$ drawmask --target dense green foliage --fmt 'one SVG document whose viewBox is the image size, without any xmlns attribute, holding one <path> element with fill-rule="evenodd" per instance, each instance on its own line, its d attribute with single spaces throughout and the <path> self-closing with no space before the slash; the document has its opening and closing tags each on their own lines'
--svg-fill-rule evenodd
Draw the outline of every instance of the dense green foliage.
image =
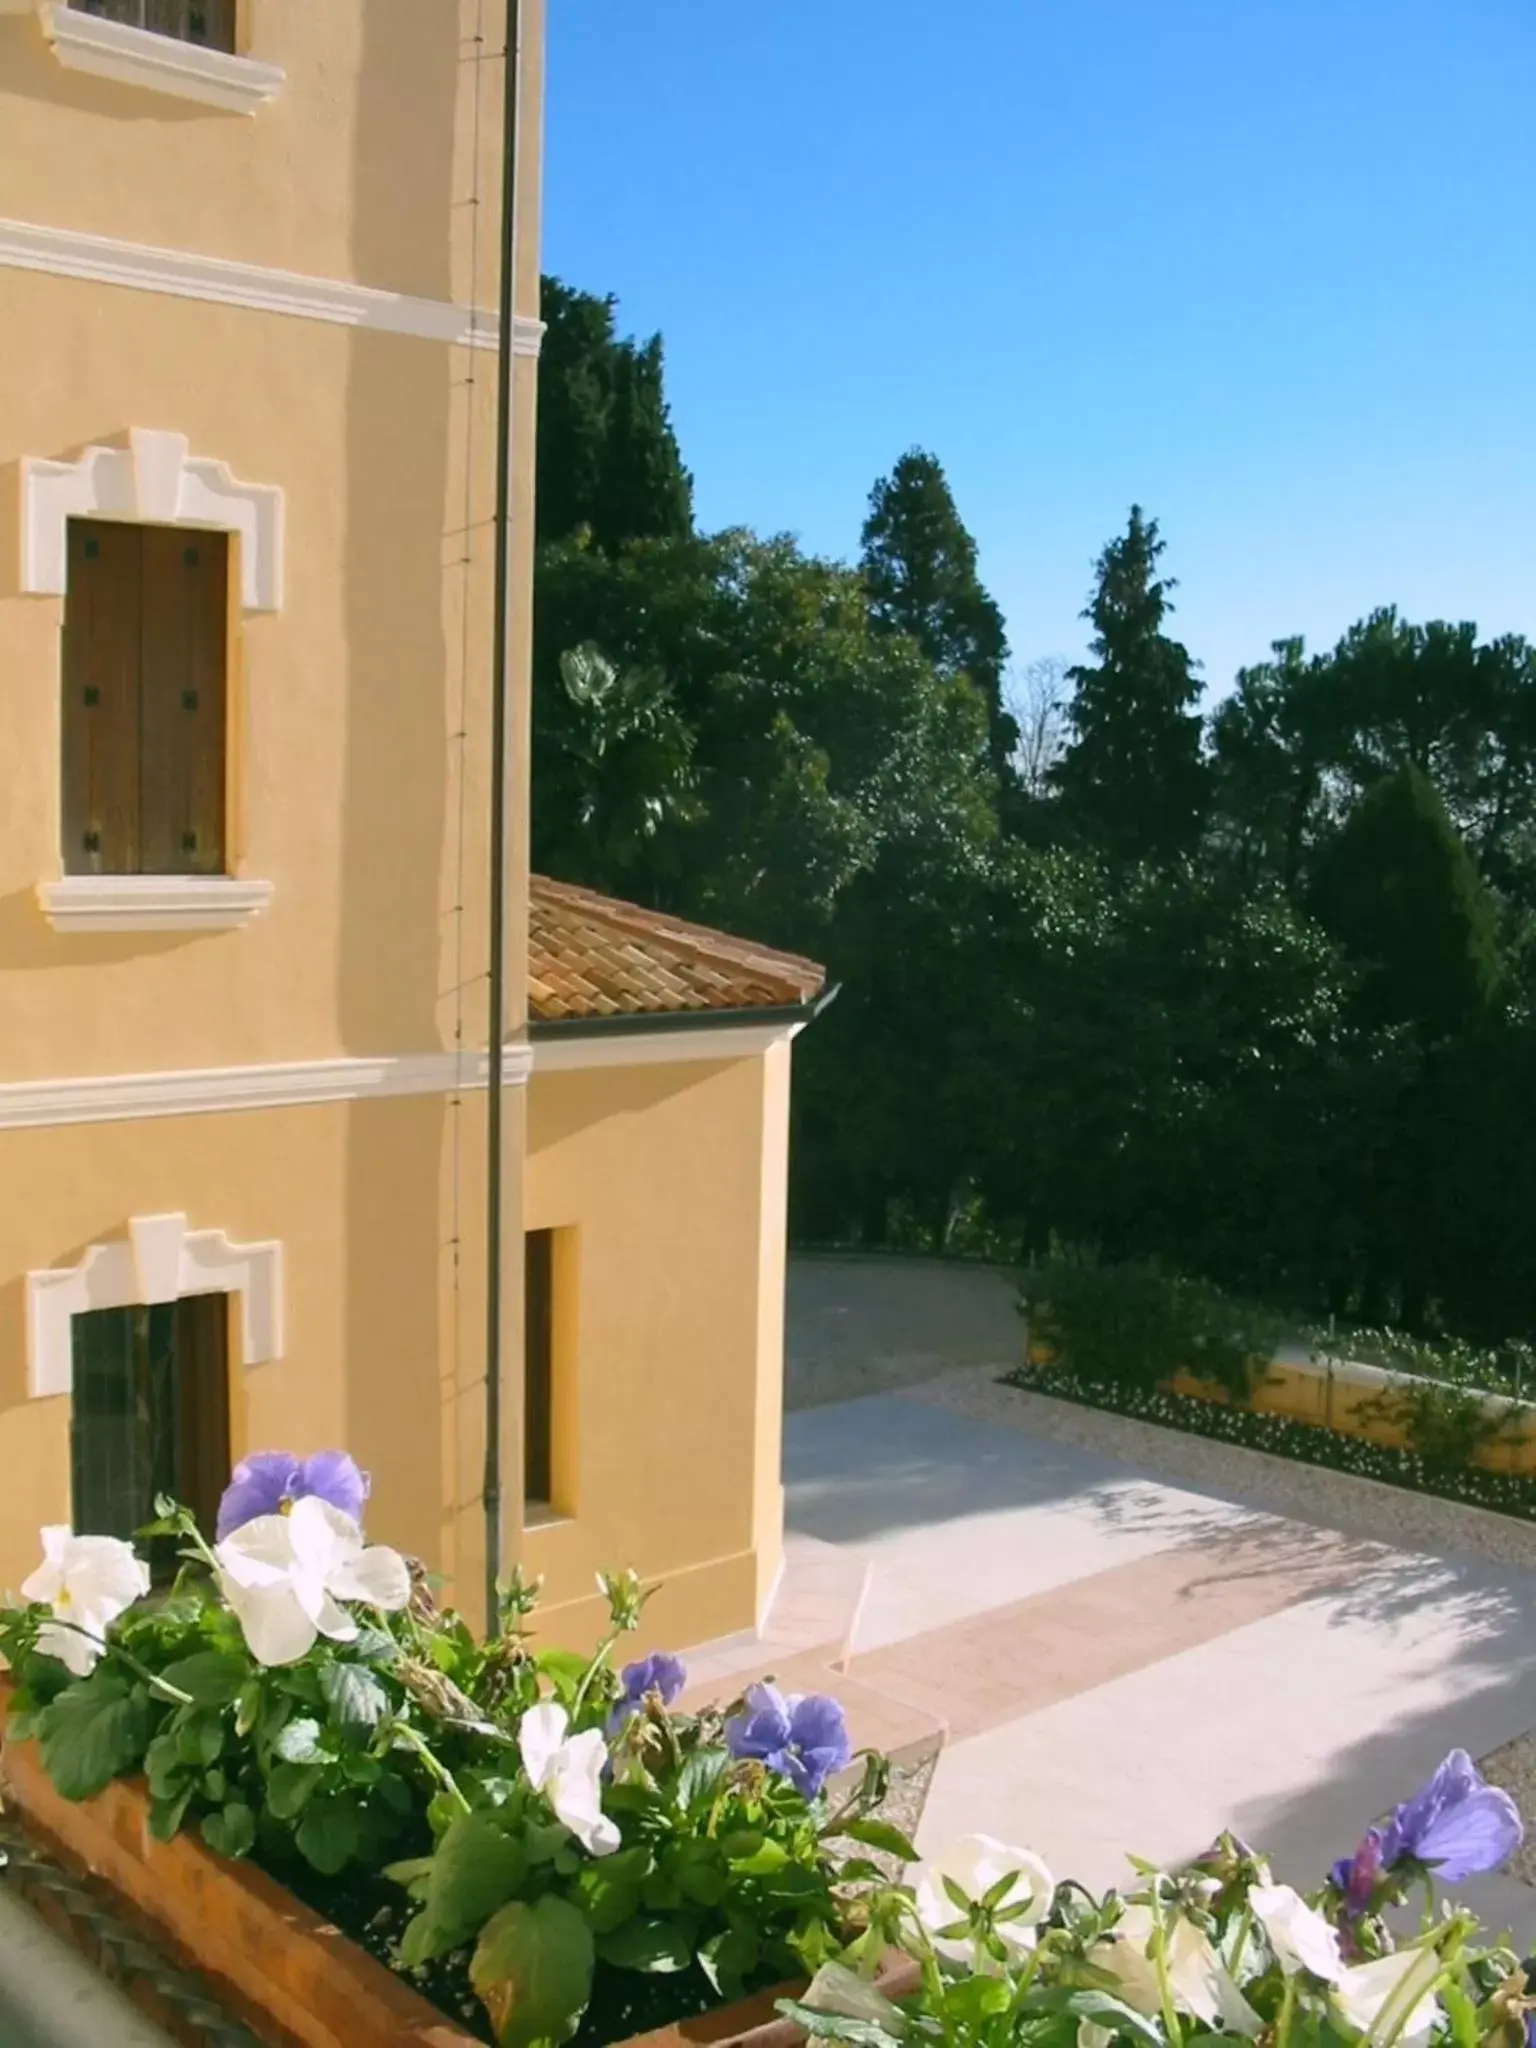
<svg viewBox="0 0 1536 2048">
<path fill-rule="evenodd" d="M 1093 655 L 1064 677 L 1064 703 L 1007 676 L 1004 629 L 939 461 L 911 449 L 873 487 L 857 565 L 816 558 L 788 537 L 698 533 L 660 382 L 660 346 L 620 340 L 611 303 L 552 286 L 554 370 L 541 391 L 541 464 L 562 472 L 541 505 L 535 632 L 534 859 L 549 870 L 821 958 L 842 993 L 797 1048 L 792 1226 L 803 1241 L 943 1247 L 964 1229 L 1012 1251 L 1151 1261 L 1293 1310 L 1499 1341 L 1536 1334 L 1536 1150 L 1526 1110 L 1536 1079 L 1536 650 L 1516 637 L 1483 643 L 1474 628 L 1372 611 L 1327 653 L 1284 638 L 1202 717 L 1197 662 L 1170 633 L 1164 537 L 1138 506 L 1100 555 L 1087 596 Z M 645 404 L 619 402 L 628 376 Z"/>
</svg>

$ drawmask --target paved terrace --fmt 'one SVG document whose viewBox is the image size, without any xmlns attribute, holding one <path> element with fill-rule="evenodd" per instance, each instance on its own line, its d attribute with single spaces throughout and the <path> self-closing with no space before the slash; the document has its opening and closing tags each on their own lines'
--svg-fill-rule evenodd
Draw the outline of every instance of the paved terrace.
<svg viewBox="0 0 1536 2048">
<path fill-rule="evenodd" d="M 1312 1489 L 1296 1467 L 1285 1513 L 1247 1489 L 1189 1481 L 1039 1433 L 1040 1406 L 994 1383 L 1019 1350 L 1011 1287 L 1000 1275 L 953 1268 L 827 1261 L 799 1265 L 792 1279 L 786 1467 L 788 1563 L 765 1641 L 718 1644 L 693 1660 L 697 1692 L 717 1693 L 769 1668 L 797 1689 L 824 1688 L 845 1697 L 857 1739 L 915 1754 L 944 1740 L 918 1836 L 925 1850 L 976 1827 L 1037 1848 L 1056 1871 L 1102 1886 L 1125 1876 L 1124 1851 L 1167 1861 L 1195 1854 L 1225 1825 L 1270 1850 L 1283 1877 L 1307 1887 L 1454 1745 L 1486 1758 L 1536 1725 L 1536 1568 L 1391 1539 L 1392 1501 L 1372 1528 L 1378 1490 L 1358 1492 L 1346 1529 L 1338 1528 L 1339 1483 Z M 1526 1940 L 1536 1937 L 1536 1890 L 1502 1876 L 1465 1888 L 1468 1900 Z M 941 1374 L 950 1314 L 956 1314 L 955 1371 Z M 1520 1532 L 1511 1551 L 1536 1557 Z"/>
</svg>

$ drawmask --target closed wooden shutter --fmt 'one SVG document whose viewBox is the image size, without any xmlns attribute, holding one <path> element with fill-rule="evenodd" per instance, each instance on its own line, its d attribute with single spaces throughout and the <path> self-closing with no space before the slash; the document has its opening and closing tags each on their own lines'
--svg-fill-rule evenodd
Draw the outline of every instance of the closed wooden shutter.
<svg viewBox="0 0 1536 2048">
<path fill-rule="evenodd" d="M 63 864 L 66 873 L 133 873 L 139 869 L 139 676 L 141 656 L 141 529 L 131 525 L 72 519 L 68 529 L 68 588 L 63 629 Z"/>
<path fill-rule="evenodd" d="M 220 1499 L 231 1477 L 228 1332 L 231 1301 L 226 1294 L 210 1294 L 179 1299 L 174 1306 L 174 1343 L 176 1362 L 175 1471 L 174 1493 L 194 1514 L 206 1537 L 213 1538 Z"/>
<path fill-rule="evenodd" d="M 215 874 L 224 869 L 225 653 L 227 634 L 227 536 L 167 528 L 143 528 L 140 764 L 141 872 Z"/>
<path fill-rule="evenodd" d="M 63 664 L 63 860 L 66 873 L 223 873 L 225 866 L 226 677 L 228 634 L 228 537 L 223 534 L 79 519 L 70 522 Z"/>
</svg>

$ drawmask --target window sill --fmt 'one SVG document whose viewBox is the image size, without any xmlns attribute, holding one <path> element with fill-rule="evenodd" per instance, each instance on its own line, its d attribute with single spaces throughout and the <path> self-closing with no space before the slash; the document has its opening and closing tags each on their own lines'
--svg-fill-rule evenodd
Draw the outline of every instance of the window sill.
<svg viewBox="0 0 1536 2048">
<path fill-rule="evenodd" d="M 236 113 L 251 114 L 280 91 L 287 76 L 281 67 L 84 13 L 60 0 L 40 0 L 41 23 L 57 59 L 68 68 Z"/>
<path fill-rule="evenodd" d="M 573 1524 L 576 1517 L 550 1503 L 529 1501 L 524 1503 L 523 1526 L 525 1533 Z"/>
<path fill-rule="evenodd" d="M 230 930 L 251 922 L 272 900 L 272 882 L 221 877 L 81 875 L 38 885 L 41 907 L 56 931 L 76 933 Z"/>
</svg>

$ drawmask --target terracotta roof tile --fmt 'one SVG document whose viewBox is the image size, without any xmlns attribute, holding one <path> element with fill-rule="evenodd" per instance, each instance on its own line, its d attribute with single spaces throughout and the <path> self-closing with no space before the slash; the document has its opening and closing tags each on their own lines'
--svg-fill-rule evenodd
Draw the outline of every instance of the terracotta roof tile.
<svg viewBox="0 0 1536 2048">
<path fill-rule="evenodd" d="M 545 1024 L 630 1015 L 778 1009 L 799 1006 L 815 998 L 826 984 L 825 970 L 813 962 L 565 883 L 534 875 L 531 885 L 529 949 L 529 998 L 531 1022 Z"/>
</svg>

